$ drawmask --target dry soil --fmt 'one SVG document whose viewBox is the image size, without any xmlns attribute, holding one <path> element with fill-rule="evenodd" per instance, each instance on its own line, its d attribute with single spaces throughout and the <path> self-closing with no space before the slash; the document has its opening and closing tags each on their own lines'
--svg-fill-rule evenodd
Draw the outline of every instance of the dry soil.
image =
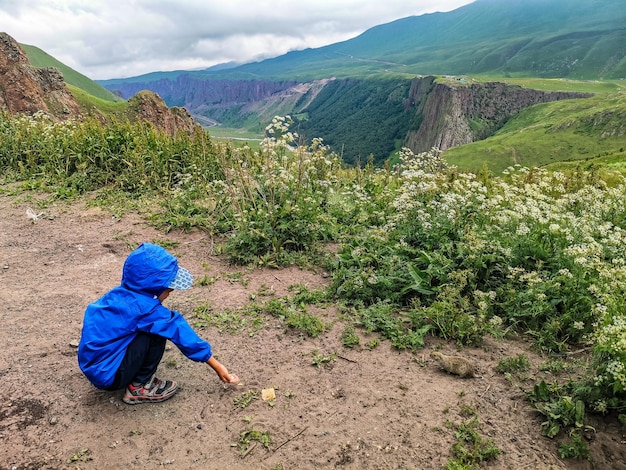
<svg viewBox="0 0 626 470">
<path fill-rule="evenodd" d="M 221 333 L 214 327 L 196 326 L 199 334 L 211 342 L 216 356 L 242 380 L 239 386 L 224 386 L 208 366 L 187 360 L 174 346 L 169 344 L 158 375 L 178 381 L 181 389 L 171 400 L 160 404 L 125 405 L 119 392 L 98 391 L 83 377 L 77 365 L 76 352 L 85 306 L 119 283 L 122 264 L 127 254 L 142 241 L 166 241 L 175 255 L 196 277 L 214 280 L 172 294 L 164 303 L 196 323 L 195 307 L 207 305 L 214 314 L 243 307 L 261 292 L 286 296 L 290 285 L 305 284 L 312 290 L 329 282 L 326 273 L 291 268 L 278 270 L 250 269 L 231 265 L 215 250 L 218 242 L 202 232 L 161 234 L 133 213 L 120 218 L 82 203 L 50 205 L 40 211 L 33 200 L 0 195 L 0 386 L 0 469 L 126 469 L 130 468 L 213 469 L 442 469 L 450 458 L 455 436 L 453 427 L 468 419 L 468 410 L 477 417 L 483 437 L 494 441 L 503 454 L 480 468 L 516 470 L 531 469 L 626 469 L 623 429 L 614 421 L 601 419 L 589 436 L 591 461 L 559 460 L 557 442 L 540 435 L 540 416 L 528 406 L 522 389 L 532 387 L 532 380 L 508 379 L 494 370 L 500 359 L 525 354 L 532 362 L 531 379 L 564 380 L 540 371 L 538 367 L 544 361 L 522 341 L 486 341 L 482 347 L 459 350 L 430 336 L 424 349 L 416 353 L 394 350 L 386 340 L 372 350 L 364 345 L 376 337 L 357 330 L 362 344 L 349 350 L 342 345 L 343 324 L 335 307 L 310 309 L 333 326 L 327 333 L 311 339 L 290 331 L 277 318 L 267 318 L 261 330 L 235 334 Z M 449 354 L 460 354 L 475 362 L 481 372 L 478 378 L 465 379 L 443 372 L 429 356 L 435 348 Z M 268 447 L 254 440 L 245 450 L 239 443 L 255 431 L 269 435 Z M 261 391 L 273 387 L 277 398 L 272 402 L 261 400 Z M 313 364 L 314 355 L 335 358 L 319 367 Z M 243 397 L 258 395 L 247 404 Z"/>
</svg>

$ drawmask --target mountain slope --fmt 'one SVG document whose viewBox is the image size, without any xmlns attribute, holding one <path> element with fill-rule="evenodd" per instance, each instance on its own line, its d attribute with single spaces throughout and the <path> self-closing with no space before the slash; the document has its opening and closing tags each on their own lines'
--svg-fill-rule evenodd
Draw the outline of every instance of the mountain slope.
<svg viewBox="0 0 626 470">
<path fill-rule="evenodd" d="M 34 67 L 38 68 L 51 67 L 55 67 L 59 69 L 63 75 L 65 82 L 83 90 L 91 95 L 104 100 L 111 101 L 120 101 L 122 100 L 110 91 L 101 85 L 69 67 L 56 59 L 37 47 L 31 45 L 19 44 L 26 53 L 30 63 Z"/>
<path fill-rule="evenodd" d="M 559 162 L 559 168 L 563 168 L 563 162 L 571 162 L 572 166 L 584 161 L 610 157 L 613 163 L 620 160 L 622 168 L 626 153 L 626 86 L 620 92 L 600 95 L 582 100 L 569 100 L 540 104 L 521 111 L 492 136 L 486 139 L 450 149 L 444 153 L 445 159 L 463 170 L 479 171 L 483 164 L 487 164 L 490 170 L 498 173 L 515 164 L 531 167 L 549 165 Z M 603 162 L 602 166 L 610 166 Z"/>
<path fill-rule="evenodd" d="M 199 72 L 186 72 L 202 79 L 220 78 L 241 79 L 294 79 L 305 81 L 333 77 L 361 77 L 381 73 L 436 74 L 480 74 L 491 73 L 546 77 L 569 77 L 577 79 L 626 78 L 626 11 L 623 0 L 476 0 L 475 2 L 450 12 L 409 17 L 371 28 L 353 39 L 319 48 L 292 52 L 278 57 L 223 70 L 212 69 Z M 114 84 L 139 81 L 145 83 L 169 77 L 167 71 L 156 75 L 98 82 L 111 89 Z M 169 71 L 174 79 L 182 73 Z"/>
<path fill-rule="evenodd" d="M 477 0 L 476 2 L 448 13 L 439 13 L 406 18 L 372 28 L 354 39 L 322 48 L 294 53 L 257 63 L 242 66 L 232 70 L 264 76 L 292 76 L 319 78 L 330 73 L 337 76 L 360 75 L 368 73 L 389 72 L 424 74 L 477 74 L 498 72 L 531 76 L 569 77 L 580 79 L 599 78 L 618 78 L 626 76 L 626 11 L 622 0 Z"/>
<path fill-rule="evenodd" d="M 429 77 L 411 79 L 399 78 L 357 80 L 353 79 L 337 79 L 329 82 L 309 104 L 303 107 L 295 117 L 298 121 L 298 131 L 308 139 L 321 136 L 328 145 L 343 156 L 345 162 L 351 164 L 367 161 L 371 155 L 375 164 L 381 164 L 402 145 L 417 153 L 427 151 L 434 147 L 444 150 L 486 138 L 491 135 L 522 109 L 538 103 L 587 97 L 591 94 L 556 91 L 541 91 L 495 82 L 480 82 L 462 83 L 452 79 L 446 80 Z"/>
</svg>

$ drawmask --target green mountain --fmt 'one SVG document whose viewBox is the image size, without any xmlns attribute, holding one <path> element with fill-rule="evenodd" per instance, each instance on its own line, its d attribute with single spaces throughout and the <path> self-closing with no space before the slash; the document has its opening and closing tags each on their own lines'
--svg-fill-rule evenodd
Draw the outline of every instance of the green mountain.
<svg viewBox="0 0 626 470">
<path fill-rule="evenodd" d="M 450 12 L 408 17 L 372 28 L 355 38 L 324 47 L 291 52 L 278 57 L 223 70 L 210 69 L 188 73 L 200 79 L 222 78 L 239 79 L 293 79 L 304 81 L 332 77 L 363 77 L 375 74 L 460 75 L 494 74 L 515 76 L 566 77 L 577 79 L 617 79 L 626 77 L 626 10 L 623 0 L 476 0 L 475 2 Z M 115 84 L 140 81 L 147 82 L 167 78 L 175 79 L 181 72 L 176 70 L 169 78 L 167 72 L 120 80 L 100 81 L 108 88 Z"/>
<path fill-rule="evenodd" d="M 55 67 L 60 70 L 66 83 L 74 86 L 95 97 L 108 101 L 121 101 L 122 99 L 118 97 L 110 91 L 101 85 L 69 67 L 56 59 L 37 47 L 30 45 L 20 44 L 26 53 L 31 65 L 38 68 L 49 67 Z"/>
<path fill-rule="evenodd" d="M 626 9 L 622 0 L 479 0 L 453 11 L 406 18 L 372 28 L 354 39 L 320 48 L 290 53 L 280 57 L 232 69 L 229 73 L 250 74 L 265 77 L 311 79 L 332 76 L 360 76 L 378 73 L 439 74 L 507 74 L 523 76 L 562 77 L 585 79 L 626 77 Z"/>
</svg>

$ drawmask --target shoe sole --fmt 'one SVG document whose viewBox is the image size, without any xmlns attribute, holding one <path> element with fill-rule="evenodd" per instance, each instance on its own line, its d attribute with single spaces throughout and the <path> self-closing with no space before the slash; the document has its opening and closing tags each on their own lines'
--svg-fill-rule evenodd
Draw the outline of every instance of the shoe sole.
<svg viewBox="0 0 626 470">
<path fill-rule="evenodd" d="M 166 395 L 162 395 L 157 397 L 143 396 L 128 396 L 124 395 L 122 398 L 122 401 L 127 404 L 132 405 L 144 403 L 159 403 L 165 401 L 169 399 L 176 394 L 177 390 L 174 390 Z"/>
</svg>

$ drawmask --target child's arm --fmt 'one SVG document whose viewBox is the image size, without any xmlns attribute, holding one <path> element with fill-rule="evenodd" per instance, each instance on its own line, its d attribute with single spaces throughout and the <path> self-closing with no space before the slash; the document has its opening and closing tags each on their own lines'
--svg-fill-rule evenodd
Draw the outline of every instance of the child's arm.
<svg viewBox="0 0 626 470">
<path fill-rule="evenodd" d="M 214 370 L 222 381 L 227 383 L 236 384 L 239 380 L 236 374 L 230 374 L 225 366 L 220 363 L 212 356 L 207 362 Z"/>
</svg>

